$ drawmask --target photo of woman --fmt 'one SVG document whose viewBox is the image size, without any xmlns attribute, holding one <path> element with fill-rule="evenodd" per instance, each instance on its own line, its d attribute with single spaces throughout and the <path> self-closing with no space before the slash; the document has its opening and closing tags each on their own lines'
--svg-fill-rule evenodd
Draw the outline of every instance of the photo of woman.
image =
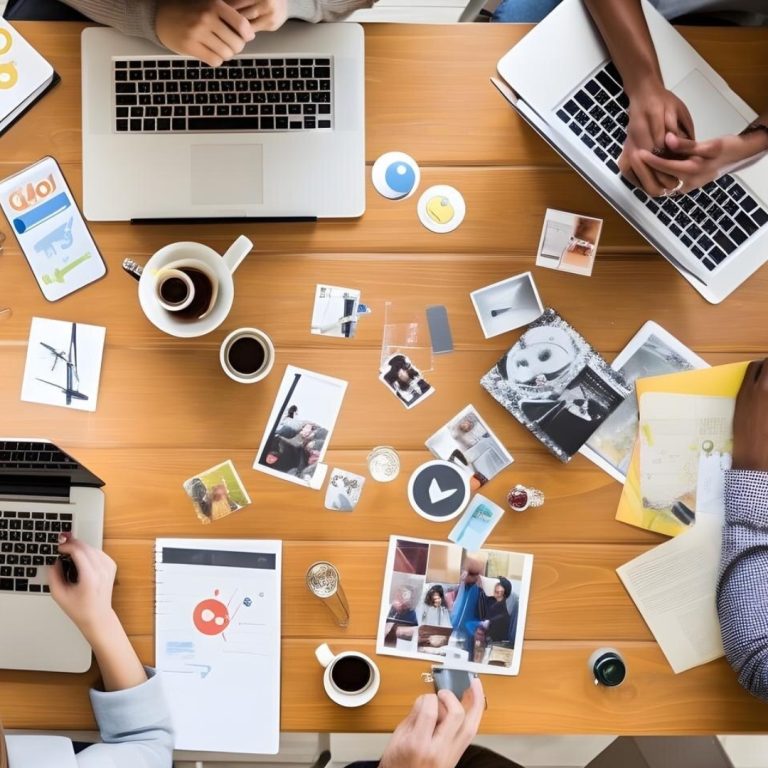
<svg viewBox="0 0 768 768">
<path fill-rule="evenodd" d="M 433 387 L 421 377 L 421 373 L 413 367 L 409 358 L 401 354 L 396 354 L 387 359 L 385 364 L 381 369 L 380 381 L 384 382 L 405 406 L 409 409 L 433 393 Z"/>
</svg>

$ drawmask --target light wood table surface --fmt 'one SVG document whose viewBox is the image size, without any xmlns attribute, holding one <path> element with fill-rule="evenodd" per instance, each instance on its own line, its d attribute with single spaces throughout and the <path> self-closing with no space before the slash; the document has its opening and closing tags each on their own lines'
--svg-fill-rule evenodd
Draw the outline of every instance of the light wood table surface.
<svg viewBox="0 0 768 768">
<path fill-rule="evenodd" d="M 368 184 L 366 213 L 360 220 L 297 224 L 131 226 L 124 223 L 93 224 L 92 231 L 110 267 L 105 280 L 55 304 L 45 302 L 11 236 L 0 259 L 0 306 L 11 305 L 14 316 L 0 322 L 2 433 L 51 437 L 106 481 L 105 550 L 120 564 L 114 604 L 145 663 L 153 663 L 153 542 L 156 536 L 278 538 L 285 541 L 283 583 L 282 730 L 385 731 L 394 727 L 425 687 L 420 678 L 428 663 L 379 656 L 382 690 L 372 703 L 356 712 L 339 709 L 325 697 L 313 650 L 318 643 L 373 652 L 388 535 L 443 539 L 449 529 L 418 518 L 407 503 L 406 486 L 411 470 L 429 457 L 423 440 L 471 401 L 512 452 L 516 461 L 483 491 L 498 502 L 517 481 L 543 489 L 547 498 L 544 508 L 506 516 L 488 541 L 492 546 L 534 553 L 535 560 L 521 671 L 515 678 L 484 677 L 489 706 L 482 727 L 485 732 L 644 734 L 754 732 L 766 730 L 768 709 L 741 690 L 724 659 L 675 676 L 616 576 L 615 568 L 662 539 L 613 520 L 621 486 L 579 455 L 563 466 L 479 387 L 479 379 L 515 340 L 515 333 L 484 341 L 468 291 L 532 268 L 545 303 L 559 310 L 609 361 L 646 319 L 654 319 L 713 364 L 765 355 L 765 268 L 719 307 L 710 306 L 570 169 L 514 115 L 488 82 L 498 58 L 522 36 L 526 27 L 468 24 L 441 27 L 373 25 L 366 30 L 367 161 L 392 148 L 409 152 L 422 164 L 422 185 L 453 183 L 467 198 L 467 220 L 451 235 L 438 236 L 421 227 L 412 201 L 386 202 Z M 348 379 L 349 387 L 326 460 L 329 464 L 365 474 L 365 457 L 372 445 L 391 444 L 399 450 L 404 469 L 390 485 L 369 480 L 353 514 L 324 511 L 323 495 L 250 470 L 286 363 Z M 140 313 L 135 283 L 119 269 L 124 256 L 142 263 L 163 244 L 188 238 L 222 251 L 241 232 L 256 245 L 237 273 L 235 306 L 223 326 L 206 337 L 186 341 L 162 335 Z M 77 197 L 81 195 L 80 47 L 78 23 L 23 23 L 18 27 L 61 73 L 62 83 L 0 141 L 0 175 L 4 177 L 49 153 L 58 159 Z M 20 402 L 19 396 L 31 316 L 106 325 L 107 335 L 98 407 L 94 414 Z M 438 358 L 430 378 L 437 394 L 409 412 L 377 381 L 385 300 L 447 306 L 457 351 Z M 98 675 L 95 668 L 85 675 L 0 672 L 1 714 L 7 728 L 92 728 L 87 691 Z M 768 79 L 768 29 L 687 29 L 689 39 L 754 107 L 763 107 Z M 599 216 L 606 219 L 594 273 L 590 279 L 532 267 L 546 206 Z M 229 457 L 236 463 L 254 504 L 208 527 L 201 527 L 181 489 L 182 480 Z M 228 331 L 247 324 L 269 332 L 278 350 L 275 371 L 256 386 L 237 385 L 220 371 L 217 348 Z M 355 340 L 324 339 L 308 333 L 314 289 L 318 282 L 359 288 L 374 314 L 362 320 Z M 307 565 L 325 557 L 339 566 L 351 605 L 351 626 L 341 631 L 302 585 Z M 606 644 L 618 646 L 628 661 L 628 678 L 618 690 L 594 686 L 585 663 L 593 649 Z"/>
</svg>

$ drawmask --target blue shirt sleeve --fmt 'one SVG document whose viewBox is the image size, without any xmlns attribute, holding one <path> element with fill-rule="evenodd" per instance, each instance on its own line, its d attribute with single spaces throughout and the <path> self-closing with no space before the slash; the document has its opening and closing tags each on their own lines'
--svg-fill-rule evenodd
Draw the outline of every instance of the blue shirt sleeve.
<svg viewBox="0 0 768 768">
<path fill-rule="evenodd" d="M 172 768 L 174 737 L 169 709 L 162 688 L 161 680 L 152 668 L 147 668 L 148 680 L 140 685 L 130 689 L 108 692 L 91 690 L 90 695 L 93 709 L 103 743 L 92 745 L 78 755 L 78 768 Z"/>
<path fill-rule="evenodd" d="M 726 472 L 725 486 L 726 508 L 719 582 L 717 592 L 717 605 L 723 643 L 727 659 L 738 675 L 739 682 L 752 694 L 768 701 L 768 472 L 733 470 Z"/>
</svg>

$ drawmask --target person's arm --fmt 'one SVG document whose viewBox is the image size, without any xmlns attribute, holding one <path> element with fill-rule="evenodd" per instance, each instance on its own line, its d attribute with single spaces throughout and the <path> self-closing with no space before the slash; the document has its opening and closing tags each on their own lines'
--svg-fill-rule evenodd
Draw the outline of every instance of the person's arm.
<svg viewBox="0 0 768 768">
<path fill-rule="evenodd" d="M 670 131 L 685 137 L 694 138 L 694 126 L 687 108 L 664 84 L 655 49 L 641 5 L 639 0 L 585 0 L 586 5 L 622 77 L 625 91 L 630 101 L 627 137 L 619 163 L 622 174 L 654 196 L 662 195 L 665 190 L 676 187 L 676 179 L 667 173 L 650 168 L 639 153 L 643 150 L 660 153 L 665 151 L 665 135 Z"/>
<path fill-rule="evenodd" d="M 640 152 L 640 160 L 658 172 L 672 175 L 684 182 L 679 191 L 685 193 L 701 186 L 731 170 L 768 151 L 768 129 L 757 127 L 737 135 L 731 134 L 704 141 L 696 142 L 669 132 L 665 138 L 666 146 L 674 157 L 659 157 L 645 151 Z M 768 110 L 757 118 L 752 124 L 768 125 Z"/>
<path fill-rule="evenodd" d="M 60 553 L 71 557 L 77 569 L 77 583 L 67 582 L 60 560 L 48 570 L 52 597 L 75 624 L 92 647 L 102 676 L 104 691 L 91 690 L 91 700 L 104 744 L 92 746 L 78 757 L 80 766 L 90 768 L 125 767 L 138 768 L 171 768 L 173 736 L 169 713 L 160 685 L 152 670 L 145 669 L 132 646 L 111 604 L 116 565 L 105 553 L 62 533 L 59 545 Z"/>
<path fill-rule="evenodd" d="M 398 725 L 379 762 L 379 768 L 454 768 L 478 731 L 485 707 L 485 700 L 480 679 L 475 677 L 461 701 L 450 691 L 442 690 L 437 694 L 419 696 L 407 717 Z"/>
<path fill-rule="evenodd" d="M 311 22 L 330 21 L 339 21 L 358 9 L 372 7 L 376 0 L 288 0 L 288 18 L 302 19 Z"/>
<path fill-rule="evenodd" d="M 768 565 L 768 362 L 750 362 L 737 400 L 734 421 L 733 469 L 726 473 L 726 513 L 722 545 L 721 568 L 717 592 L 717 605 L 724 648 L 729 662 L 738 675 L 739 681 L 752 695 L 768 700 Z"/>
<path fill-rule="evenodd" d="M 127 35 L 142 37 L 156 43 L 159 42 L 155 33 L 155 17 L 157 0 L 142 0 L 135 2 L 128 0 L 61 0 L 67 5 L 78 11 L 92 20 L 111 27 Z"/>
</svg>

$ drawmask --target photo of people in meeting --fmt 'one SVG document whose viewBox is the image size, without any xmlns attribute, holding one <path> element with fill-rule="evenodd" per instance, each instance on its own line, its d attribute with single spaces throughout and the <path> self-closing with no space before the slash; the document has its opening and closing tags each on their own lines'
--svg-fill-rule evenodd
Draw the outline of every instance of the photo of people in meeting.
<svg viewBox="0 0 768 768">
<path fill-rule="evenodd" d="M 515 675 L 519 670 L 532 568 L 533 555 L 484 549 L 472 553 L 456 545 L 409 538 L 391 537 L 389 546 L 376 652 L 409 658 L 420 658 L 489 673 Z"/>
</svg>

